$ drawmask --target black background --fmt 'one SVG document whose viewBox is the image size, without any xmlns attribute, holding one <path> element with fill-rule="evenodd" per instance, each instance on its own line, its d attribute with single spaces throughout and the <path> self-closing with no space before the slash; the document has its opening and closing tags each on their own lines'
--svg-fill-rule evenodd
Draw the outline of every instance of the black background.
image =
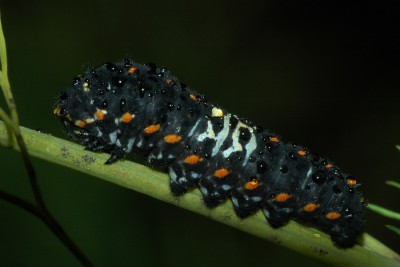
<svg viewBox="0 0 400 267">
<path fill-rule="evenodd" d="M 63 137 L 60 122 L 51 114 L 55 98 L 87 64 L 97 65 L 105 61 L 117 61 L 128 55 L 140 63 L 152 62 L 166 66 L 182 81 L 205 94 L 209 100 L 282 135 L 288 140 L 307 146 L 319 154 L 326 155 L 363 183 L 363 190 L 369 201 L 400 211 L 399 191 L 384 184 L 386 180 L 400 180 L 400 152 L 394 149 L 400 138 L 399 74 L 399 32 L 396 22 L 399 12 L 387 1 L 339 4 L 332 1 L 260 1 L 256 2 L 210 1 L 10 1 L 0 0 L 0 7 L 8 49 L 10 77 L 22 125 L 33 129 L 40 128 L 56 136 Z M 140 194 L 46 162 L 34 160 L 45 199 L 51 211 L 97 266 L 141 266 L 145 265 L 184 266 L 242 266 L 249 263 L 255 266 L 275 265 L 286 266 L 325 266 L 320 263 L 205 218 Z M 77 262 L 39 220 L 7 203 L 0 202 L 0 266 L 78 266 Z M 0 148 L 0 188 L 32 200 L 19 154 Z M 371 234 L 399 252 L 400 237 L 385 228 L 384 224 L 400 225 L 369 211 L 366 229 Z"/>
</svg>

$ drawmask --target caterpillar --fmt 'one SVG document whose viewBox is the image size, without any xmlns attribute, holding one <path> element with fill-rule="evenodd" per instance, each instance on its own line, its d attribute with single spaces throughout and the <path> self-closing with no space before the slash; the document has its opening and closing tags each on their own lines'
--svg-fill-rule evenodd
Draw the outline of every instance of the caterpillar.
<svg viewBox="0 0 400 267">
<path fill-rule="evenodd" d="M 110 157 L 105 163 L 110 164 L 122 158 L 129 153 L 137 153 L 145 155 L 150 165 L 165 167 L 170 177 L 170 187 L 173 195 L 180 196 L 195 186 L 200 187 L 206 207 L 212 208 L 229 198 L 232 202 L 236 213 L 240 218 L 245 218 L 260 209 L 272 227 L 280 227 L 292 219 L 305 224 L 310 224 L 328 233 L 336 246 L 343 248 L 352 247 L 364 229 L 366 201 L 359 189 L 360 184 L 351 176 L 343 172 L 332 161 L 318 156 L 305 147 L 288 142 L 284 142 L 280 136 L 249 121 L 230 113 L 224 108 L 208 102 L 204 96 L 179 81 L 165 67 L 157 67 L 154 63 L 138 64 L 129 59 L 116 63 L 105 63 L 95 68 L 86 68 L 83 75 L 75 78 L 70 86 L 60 94 L 54 107 L 54 114 L 61 119 L 66 134 L 89 150 L 110 153 Z"/>
</svg>

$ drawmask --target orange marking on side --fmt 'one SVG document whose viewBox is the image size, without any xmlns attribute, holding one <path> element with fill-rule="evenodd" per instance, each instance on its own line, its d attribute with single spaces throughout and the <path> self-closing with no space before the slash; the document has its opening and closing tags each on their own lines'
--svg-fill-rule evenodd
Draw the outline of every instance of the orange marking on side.
<svg viewBox="0 0 400 267">
<path fill-rule="evenodd" d="M 357 181 L 354 179 L 347 179 L 347 183 L 348 185 L 353 186 L 357 184 Z"/>
<path fill-rule="evenodd" d="M 297 155 L 304 156 L 306 155 L 306 151 L 302 150 L 301 150 L 297 152 L 299 154 Z"/>
<path fill-rule="evenodd" d="M 184 162 L 187 164 L 193 165 L 196 164 L 201 161 L 203 161 L 203 159 L 197 155 L 190 155 L 188 156 L 184 159 Z"/>
<path fill-rule="evenodd" d="M 219 178 L 223 178 L 227 176 L 230 172 L 227 169 L 223 168 L 221 169 L 219 169 L 214 172 L 214 177 Z"/>
<path fill-rule="evenodd" d="M 292 196 L 286 193 L 280 193 L 276 195 L 274 199 L 275 201 L 280 202 L 284 202 L 288 200 L 288 199 Z"/>
<path fill-rule="evenodd" d="M 316 210 L 320 205 L 318 204 L 313 203 L 310 203 L 306 204 L 303 208 L 303 210 L 306 212 L 312 212 Z"/>
<path fill-rule="evenodd" d="M 131 74 L 135 72 L 137 69 L 138 68 L 132 67 L 128 70 L 128 73 L 132 73 Z"/>
<path fill-rule="evenodd" d="M 95 113 L 95 118 L 96 116 L 97 120 L 103 120 L 105 115 L 103 111 L 99 110 L 98 109 Z"/>
<path fill-rule="evenodd" d="M 269 136 L 270 141 L 275 142 L 279 142 L 279 138 L 275 136 L 271 136 L 270 138 Z"/>
<path fill-rule="evenodd" d="M 248 190 L 253 190 L 257 188 L 258 188 L 259 184 L 258 180 L 254 179 L 252 179 L 252 180 L 246 183 L 245 182 L 244 188 Z"/>
<path fill-rule="evenodd" d="M 81 128 L 85 127 L 86 125 L 86 123 L 84 121 L 78 120 L 76 122 L 75 120 L 75 125 Z"/>
<path fill-rule="evenodd" d="M 151 134 L 158 131 L 160 128 L 160 124 L 155 124 L 147 126 L 144 130 L 145 133 L 150 134 Z"/>
<path fill-rule="evenodd" d="M 190 94 L 190 98 L 195 101 L 197 102 L 200 101 L 199 97 L 196 96 L 192 94 Z"/>
<path fill-rule="evenodd" d="M 326 169 L 327 167 L 328 169 L 333 167 L 333 164 L 329 163 L 325 165 Z"/>
<path fill-rule="evenodd" d="M 330 212 L 326 214 L 325 217 L 330 220 L 335 220 L 340 218 L 341 216 L 342 215 L 338 212 Z"/>
<path fill-rule="evenodd" d="M 132 114 L 131 114 L 128 112 L 127 112 L 123 114 L 120 119 L 121 121 L 121 122 L 125 123 L 129 123 L 133 118 Z"/>
<path fill-rule="evenodd" d="M 164 137 L 164 141 L 167 143 L 173 144 L 179 142 L 181 140 L 181 136 L 173 134 L 169 135 L 168 135 Z"/>
</svg>

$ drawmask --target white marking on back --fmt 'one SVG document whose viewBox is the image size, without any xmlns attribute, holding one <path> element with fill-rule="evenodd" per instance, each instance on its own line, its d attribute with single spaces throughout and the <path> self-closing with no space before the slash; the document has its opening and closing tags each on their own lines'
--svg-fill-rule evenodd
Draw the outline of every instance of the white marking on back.
<svg viewBox="0 0 400 267">
<path fill-rule="evenodd" d="M 208 189 L 202 186 L 200 186 L 200 191 L 205 195 L 209 194 L 208 193 Z"/>
<path fill-rule="evenodd" d="M 208 120 L 207 125 L 208 125 L 207 128 L 206 132 L 203 133 L 198 136 L 197 140 L 200 142 L 204 141 L 207 137 L 211 139 L 215 139 L 215 132 L 213 131 L 212 124 L 210 120 Z"/>
<path fill-rule="evenodd" d="M 227 184 L 223 184 L 225 185 L 222 185 L 222 189 L 225 191 L 227 191 L 233 188 L 232 187 L 232 186 Z"/>
<path fill-rule="evenodd" d="M 244 158 L 243 166 L 246 165 L 250 156 L 257 147 L 256 137 L 255 137 L 254 133 L 251 133 L 251 138 L 248 143 L 247 143 L 245 147 L 246 151 L 245 160 Z"/>
<path fill-rule="evenodd" d="M 212 151 L 212 156 L 215 156 L 218 152 L 220 149 L 220 148 L 226 139 L 229 133 L 229 123 L 231 116 L 232 115 L 228 114 L 224 117 L 224 123 L 223 128 L 218 134 L 216 137 L 216 143 Z"/>
<path fill-rule="evenodd" d="M 198 126 L 201 120 L 197 120 L 196 124 L 194 125 L 188 135 L 188 137 L 191 137 L 194 133 Z"/>
<path fill-rule="evenodd" d="M 117 146 L 121 147 L 122 145 L 119 139 L 117 139 L 116 144 Z"/>
<path fill-rule="evenodd" d="M 103 134 L 97 126 L 96 129 L 98 133 L 97 132 L 97 137 L 102 137 L 103 135 Z"/>
<path fill-rule="evenodd" d="M 126 145 L 126 150 L 128 153 L 132 151 L 133 143 L 135 142 L 135 138 L 129 138 L 128 143 L 127 147 Z"/>
<path fill-rule="evenodd" d="M 117 131 L 115 131 L 109 134 L 110 142 L 111 144 L 115 144 L 117 139 Z"/>
<path fill-rule="evenodd" d="M 169 168 L 169 175 L 172 181 L 176 182 L 177 176 L 174 170 L 172 169 L 174 168 Z"/>
</svg>

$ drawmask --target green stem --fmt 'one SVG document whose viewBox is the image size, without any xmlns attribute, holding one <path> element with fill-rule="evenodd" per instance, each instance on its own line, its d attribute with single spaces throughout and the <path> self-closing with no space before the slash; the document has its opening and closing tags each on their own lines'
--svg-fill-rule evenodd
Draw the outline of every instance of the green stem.
<svg viewBox="0 0 400 267">
<path fill-rule="evenodd" d="M 45 134 L 21 127 L 21 131 L 24 137 L 30 155 L 54 163 L 70 168 L 142 193 L 203 215 L 251 234 L 278 244 L 335 266 L 400 266 L 400 256 L 386 246 L 367 234 L 363 234 L 362 243 L 350 249 L 340 249 L 333 246 L 329 236 L 313 228 L 304 226 L 292 221 L 286 226 L 279 229 L 272 229 L 267 223 L 261 211 L 244 220 L 240 219 L 235 215 L 231 202 L 227 201 L 216 208 L 211 210 L 204 207 L 199 190 L 193 190 L 178 199 L 171 195 L 169 187 L 169 179 L 167 175 L 158 171 L 126 160 L 110 165 L 104 165 L 109 155 L 102 153 L 95 153 L 84 150 L 82 146 Z M 7 141 L 7 130 L 0 121 L 0 145 Z"/>
<path fill-rule="evenodd" d="M 19 125 L 19 120 L 17 111 L 14 98 L 12 93 L 8 76 L 8 70 L 7 55 L 6 44 L 1 21 L 1 13 L 0 15 L 0 59 L 1 67 L 0 84 L 2 89 L 8 106 L 11 113 L 11 117 L 13 121 L 14 121 L 16 125 Z"/>
<path fill-rule="evenodd" d="M 32 204 L 23 199 L 8 193 L 0 190 L 0 199 L 4 200 L 19 207 L 32 214 L 38 218 L 48 226 L 51 230 L 71 252 L 81 262 L 83 266 L 89 267 L 93 266 L 86 256 L 80 251 L 74 243 L 65 232 L 62 227 L 58 223 L 51 215 L 51 214 L 46 211 L 44 211 Z"/>
</svg>

